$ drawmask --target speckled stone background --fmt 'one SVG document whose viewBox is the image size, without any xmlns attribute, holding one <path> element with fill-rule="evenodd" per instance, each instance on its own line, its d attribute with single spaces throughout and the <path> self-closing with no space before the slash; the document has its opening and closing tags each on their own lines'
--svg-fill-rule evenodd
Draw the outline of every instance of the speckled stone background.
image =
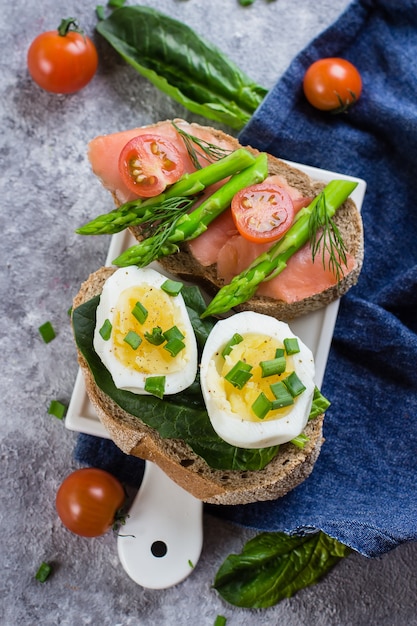
<svg viewBox="0 0 417 626">
<path fill-rule="evenodd" d="M 82 239 L 73 230 L 91 216 L 111 209 L 111 200 L 91 174 L 86 155 L 86 143 L 96 135 L 177 116 L 201 122 L 132 71 L 94 32 L 96 3 L 77 0 L 40 0 L 36 2 L 0 0 L 1 211 L 0 216 L 1 247 L 0 344 L 2 371 L 0 379 L 1 444 L 0 623 L 5 626 L 63 626 L 100 625 L 105 626 L 212 625 L 218 613 L 226 616 L 228 625 L 335 626 L 406 626 L 417 624 L 416 544 L 405 545 L 381 558 L 370 560 L 354 554 L 339 564 L 324 581 L 265 611 L 240 610 L 225 604 L 210 587 L 216 571 L 227 554 L 239 551 L 252 533 L 207 515 L 203 518 L 205 539 L 202 556 L 193 574 L 181 584 L 163 591 L 145 590 L 130 580 L 119 563 L 114 536 L 110 533 L 99 539 L 81 539 L 65 530 L 56 516 L 54 502 L 56 490 L 65 476 L 77 466 L 72 456 L 76 434 L 65 429 L 64 424 L 46 413 L 52 398 L 68 403 L 78 369 L 67 312 L 80 283 L 104 262 L 109 242 L 106 237 Z M 237 0 L 150 0 L 145 3 L 189 24 L 233 58 L 253 79 L 267 87 L 273 86 L 295 54 L 338 16 L 348 0 L 274 0 L 258 0 L 249 8 L 240 7 Z M 93 83 L 76 95 L 58 96 L 44 92 L 31 82 L 26 69 L 26 53 L 31 40 L 41 31 L 56 28 L 62 17 L 76 16 L 87 32 L 95 37 L 101 62 Z M 37 328 L 49 319 L 57 331 L 57 338 L 47 346 L 41 339 Z M 33 578 L 42 560 L 53 563 L 54 573 L 44 585 Z"/>
</svg>

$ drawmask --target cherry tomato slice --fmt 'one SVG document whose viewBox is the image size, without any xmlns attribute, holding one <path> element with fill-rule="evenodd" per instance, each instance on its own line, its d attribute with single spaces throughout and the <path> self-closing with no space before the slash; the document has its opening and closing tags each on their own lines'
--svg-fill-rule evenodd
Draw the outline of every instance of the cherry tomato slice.
<svg viewBox="0 0 417 626">
<path fill-rule="evenodd" d="M 359 99 L 362 91 L 362 80 L 359 72 L 355 66 L 347 60 L 339 58 L 324 58 L 313 63 L 306 71 L 303 82 L 303 87 L 306 98 L 316 109 L 328 111 L 340 112 L 345 110 Z"/>
<path fill-rule="evenodd" d="M 97 70 L 98 62 L 98 55 L 94 44 L 91 39 L 80 31 L 76 25 L 75 21 L 71 19 L 63 20 L 58 30 L 41 33 L 33 41 L 29 48 L 27 55 L 27 63 L 29 72 L 33 80 L 43 89 L 49 92 L 62 94 L 77 92 L 89 83 Z M 75 26 L 76 30 L 69 30 Z"/>
<path fill-rule="evenodd" d="M 155 134 L 145 134 L 134 138 L 127 143 L 122 150 L 119 159 L 119 171 L 124 182 L 129 190 L 142 197 L 153 197 L 163 192 L 167 186 L 176 182 L 184 172 L 184 164 L 179 151 L 173 143 Z"/>
<path fill-rule="evenodd" d="M 125 492 L 119 481 L 112 475 L 104 470 L 93 468 L 84 468 L 75 471 L 66 477 L 59 488 L 56 497 L 56 510 L 64 526 L 77 535 L 88 537 L 95 537 L 106 533 L 113 525 L 117 512 L 122 506 L 125 500 Z"/>
<path fill-rule="evenodd" d="M 294 205 L 288 192 L 283 187 L 265 182 L 247 187 L 236 194 L 233 199 L 231 205 L 232 216 L 239 233 L 248 240 L 257 243 L 267 243 L 279 239 L 290 227 L 294 218 Z"/>
</svg>

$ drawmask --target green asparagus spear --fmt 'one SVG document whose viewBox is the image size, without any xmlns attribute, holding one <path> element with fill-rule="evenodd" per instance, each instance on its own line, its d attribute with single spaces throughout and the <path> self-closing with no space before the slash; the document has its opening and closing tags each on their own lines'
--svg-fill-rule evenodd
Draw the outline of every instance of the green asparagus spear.
<svg viewBox="0 0 417 626">
<path fill-rule="evenodd" d="M 251 165 L 233 176 L 198 207 L 190 213 L 182 215 L 168 225 L 164 224 L 160 231 L 122 253 L 113 263 L 118 266 L 123 267 L 131 265 L 142 267 L 163 256 L 177 252 L 179 243 L 188 240 L 194 239 L 205 231 L 208 225 L 229 206 L 234 195 L 239 191 L 247 186 L 261 182 L 265 179 L 268 173 L 267 154 L 261 153 Z"/>
<path fill-rule="evenodd" d="M 185 175 L 161 194 L 155 197 L 147 199 L 137 199 L 126 203 L 108 213 L 99 216 L 75 231 L 79 234 L 85 235 L 114 234 L 123 230 L 128 227 L 155 220 L 154 209 L 158 209 L 158 220 L 162 209 L 169 213 L 172 207 L 178 206 L 183 198 L 187 198 L 198 195 L 207 187 L 243 170 L 254 163 L 255 157 L 248 151 L 242 148 L 237 150 L 197 171 Z"/>
<path fill-rule="evenodd" d="M 315 197 L 308 207 L 303 208 L 298 214 L 296 220 L 286 234 L 266 252 L 261 255 L 245 270 L 233 278 L 231 282 L 220 289 L 201 316 L 202 318 L 227 312 L 232 308 L 250 299 L 255 293 L 260 283 L 273 278 L 285 269 L 288 259 L 305 244 L 310 240 L 314 249 L 314 243 L 319 236 L 323 240 L 324 234 L 319 234 L 319 229 L 329 229 L 333 224 L 331 218 L 356 187 L 357 183 L 344 180 L 332 180 L 319 195 Z M 327 243 L 331 248 L 330 255 L 337 264 L 339 257 L 343 259 L 343 250 L 340 254 L 337 249 L 337 230 L 335 235 L 327 234 Z"/>
</svg>

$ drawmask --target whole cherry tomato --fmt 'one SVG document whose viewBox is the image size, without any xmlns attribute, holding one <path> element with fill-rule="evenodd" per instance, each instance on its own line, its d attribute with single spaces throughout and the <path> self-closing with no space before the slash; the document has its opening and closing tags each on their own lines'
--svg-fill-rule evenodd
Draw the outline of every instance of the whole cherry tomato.
<svg viewBox="0 0 417 626">
<path fill-rule="evenodd" d="M 232 217 L 240 234 L 248 240 L 257 243 L 267 243 L 278 239 L 283 236 L 293 222 L 294 216 L 294 207 L 292 199 L 286 190 L 281 187 L 267 182 L 253 185 L 239 191 L 234 197 L 231 204 Z"/>
<path fill-rule="evenodd" d="M 57 30 L 44 32 L 36 37 L 29 48 L 27 58 L 28 70 L 33 80 L 44 90 L 55 93 L 72 93 L 80 90 L 90 82 L 96 72 L 98 64 L 98 57 L 96 49 L 91 39 L 82 32 L 73 18 L 63 19 Z"/>
<path fill-rule="evenodd" d="M 74 471 L 66 477 L 59 488 L 56 497 L 56 510 L 64 526 L 77 535 L 88 537 L 95 537 L 104 534 L 112 527 L 116 520 L 117 513 L 121 508 L 125 500 L 125 492 L 119 481 L 112 475 L 104 470 L 93 468 L 85 468 Z"/>
<path fill-rule="evenodd" d="M 306 98 L 317 109 L 328 111 L 339 112 L 344 111 L 358 100 L 362 91 L 362 81 L 360 73 L 354 65 L 345 59 L 339 58 L 324 58 L 313 63 L 306 71 L 303 82 L 303 87 Z"/>
<path fill-rule="evenodd" d="M 119 171 L 124 182 L 131 191 L 142 197 L 153 197 L 163 192 L 167 185 L 174 183 L 184 174 L 184 163 L 176 146 L 159 135 L 150 133 L 132 138 L 122 149 L 119 160 Z"/>
</svg>

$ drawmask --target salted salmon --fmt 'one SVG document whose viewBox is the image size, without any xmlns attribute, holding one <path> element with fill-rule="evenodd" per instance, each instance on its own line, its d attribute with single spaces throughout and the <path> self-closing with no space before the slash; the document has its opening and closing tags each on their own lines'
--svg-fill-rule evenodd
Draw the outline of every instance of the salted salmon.
<svg viewBox="0 0 417 626">
<path fill-rule="evenodd" d="M 217 263 L 217 275 L 227 283 L 245 268 L 272 244 L 256 244 L 244 239 L 237 231 L 230 210 L 225 210 L 208 228 L 201 236 L 189 242 L 189 251 L 204 268 Z M 169 120 L 152 125 L 96 137 L 88 145 L 88 156 L 94 173 L 101 181 L 104 187 L 112 193 L 116 203 L 121 204 L 135 197 L 122 181 L 118 168 L 119 155 L 126 143 L 137 136 L 149 133 L 154 133 L 174 143 L 181 155 L 186 173 L 195 169 L 183 140 Z M 320 292 L 336 284 L 336 277 L 328 268 L 328 259 L 323 262 L 319 258 L 313 263 L 310 246 L 306 245 L 290 259 L 285 270 L 277 277 L 260 285 L 256 294 L 282 300 L 288 303 L 296 302 Z M 234 144 L 214 136 L 209 129 L 191 125 L 181 120 L 176 122 L 182 129 L 204 141 L 231 150 L 235 148 Z M 289 185 L 285 179 L 277 174 L 268 178 L 271 182 L 285 188 L 292 198 L 296 213 L 312 199 L 303 197 L 298 189 Z M 346 274 L 355 267 L 356 261 L 347 254 L 347 267 L 343 269 Z M 199 158 L 202 166 L 208 163 Z"/>
<path fill-rule="evenodd" d="M 135 137 L 150 133 L 158 135 L 172 142 L 178 150 L 184 163 L 185 172 L 189 173 L 195 170 L 184 142 L 170 120 L 147 126 L 99 136 L 90 141 L 88 147 L 88 157 L 94 173 L 101 181 L 104 187 L 112 193 L 117 203 L 121 204 L 137 197 L 126 186 L 121 178 L 118 167 L 119 156 L 124 146 Z M 233 145 L 225 140 L 221 141 L 215 139 L 207 129 L 195 127 L 183 121 L 178 121 L 177 124 L 180 128 L 204 141 L 218 145 L 226 150 L 233 150 Z M 199 158 L 201 165 L 207 165 L 207 161 Z"/>
</svg>

